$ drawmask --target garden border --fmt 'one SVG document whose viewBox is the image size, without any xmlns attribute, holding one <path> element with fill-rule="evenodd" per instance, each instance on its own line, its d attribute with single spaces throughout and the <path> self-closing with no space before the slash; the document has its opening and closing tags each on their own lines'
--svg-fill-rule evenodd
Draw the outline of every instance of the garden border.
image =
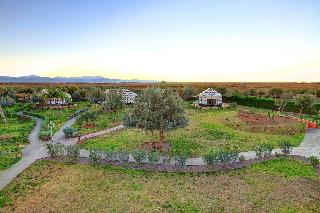
<svg viewBox="0 0 320 213">
<path fill-rule="evenodd" d="M 118 167 L 126 169 L 130 169 L 146 171 L 157 172 L 162 172 L 185 173 L 208 173 L 223 172 L 245 168 L 257 163 L 261 163 L 267 161 L 275 159 L 292 159 L 297 160 L 310 165 L 310 161 L 306 157 L 297 155 L 283 155 L 279 156 L 273 155 L 266 157 L 262 158 L 258 158 L 247 160 L 243 162 L 239 162 L 221 163 L 210 165 L 204 165 L 182 166 L 172 165 L 158 164 L 154 165 L 147 163 L 126 162 L 114 161 L 110 161 L 103 159 L 98 163 L 92 163 L 89 158 L 85 157 L 79 157 L 75 163 L 86 164 L 101 166 L 109 166 Z M 60 162 L 65 162 L 65 163 L 69 162 L 67 157 L 51 158 L 53 157 L 47 157 L 40 160 L 48 160 Z M 318 173 L 320 173 L 320 164 L 317 168 Z"/>
</svg>

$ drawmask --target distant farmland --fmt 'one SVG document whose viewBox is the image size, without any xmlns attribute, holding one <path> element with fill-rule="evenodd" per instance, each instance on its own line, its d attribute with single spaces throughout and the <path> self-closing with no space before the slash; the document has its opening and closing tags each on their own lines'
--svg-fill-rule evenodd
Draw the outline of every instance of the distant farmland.
<svg viewBox="0 0 320 213">
<path fill-rule="evenodd" d="M 320 89 L 320 83 L 307 83 L 285 82 L 225 82 L 169 82 L 166 84 L 180 92 L 186 85 L 190 85 L 200 91 L 209 87 L 225 87 L 229 89 L 243 91 L 250 89 L 255 89 L 259 91 L 267 91 L 273 88 L 281 88 L 285 90 L 310 89 Z M 149 86 L 155 86 L 161 83 L 0 83 L 0 87 L 24 88 L 33 87 L 31 88 L 42 87 L 46 88 L 49 87 L 104 87 L 129 88 L 127 89 L 138 91 Z"/>
</svg>

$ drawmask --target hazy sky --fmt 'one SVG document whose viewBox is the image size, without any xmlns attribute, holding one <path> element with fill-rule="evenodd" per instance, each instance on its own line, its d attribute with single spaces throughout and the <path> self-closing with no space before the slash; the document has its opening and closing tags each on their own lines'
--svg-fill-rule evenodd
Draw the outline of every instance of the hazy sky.
<svg viewBox="0 0 320 213">
<path fill-rule="evenodd" d="M 100 0 L 0 0 L 0 75 L 18 76 L 35 74 L 45 76 L 73 76 L 96 75 L 114 78 L 133 79 L 149 79 L 173 81 L 320 81 L 320 1 L 296 0 L 207 0 L 148 0 L 144 1 Z"/>
</svg>

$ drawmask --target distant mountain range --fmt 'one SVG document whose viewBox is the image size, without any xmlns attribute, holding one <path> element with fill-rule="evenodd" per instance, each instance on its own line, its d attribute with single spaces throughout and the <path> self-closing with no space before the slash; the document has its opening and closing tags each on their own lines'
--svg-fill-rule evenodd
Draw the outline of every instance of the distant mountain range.
<svg viewBox="0 0 320 213">
<path fill-rule="evenodd" d="M 43 77 L 35 75 L 31 75 L 29 76 L 12 77 L 8 76 L 0 76 L 0 83 L 112 83 L 133 82 L 139 83 L 148 82 L 156 82 L 158 81 L 150 80 L 141 80 L 135 79 L 127 80 L 117 79 L 107 78 L 100 76 L 92 76 L 72 77 L 52 77 L 54 78 L 48 77 Z"/>
</svg>

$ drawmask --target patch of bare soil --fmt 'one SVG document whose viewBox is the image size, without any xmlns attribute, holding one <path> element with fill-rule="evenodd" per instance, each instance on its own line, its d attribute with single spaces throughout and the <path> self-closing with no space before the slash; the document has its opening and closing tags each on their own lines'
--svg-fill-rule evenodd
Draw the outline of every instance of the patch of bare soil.
<svg viewBox="0 0 320 213">
<path fill-rule="evenodd" d="M 0 135 L 0 140 L 3 140 L 11 138 L 12 136 L 8 134 L 3 134 L 5 135 Z"/>
<path fill-rule="evenodd" d="M 275 116 L 268 117 L 270 116 L 262 114 L 258 113 L 255 113 L 248 110 L 240 110 L 238 113 L 239 118 L 244 121 L 247 122 L 256 124 L 267 125 L 271 125 L 287 123 L 292 123 L 297 122 L 296 120 L 291 117 L 274 115 Z"/>
<path fill-rule="evenodd" d="M 147 151 L 154 151 L 154 150 L 166 152 L 169 151 L 170 147 L 170 144 L 166 143 L 160 144 L 162 143 L 156 142 L 144 142 L 146 143 L 142 144 L 142 148 Z"/>
<path fill-rule="evenodd" d="M 93 124 L 88 123 L 83 125 L 82 124 L 82 128 L 91 129 L 89 128 L 93 128 L 96 126 Z"/>
</svg>

